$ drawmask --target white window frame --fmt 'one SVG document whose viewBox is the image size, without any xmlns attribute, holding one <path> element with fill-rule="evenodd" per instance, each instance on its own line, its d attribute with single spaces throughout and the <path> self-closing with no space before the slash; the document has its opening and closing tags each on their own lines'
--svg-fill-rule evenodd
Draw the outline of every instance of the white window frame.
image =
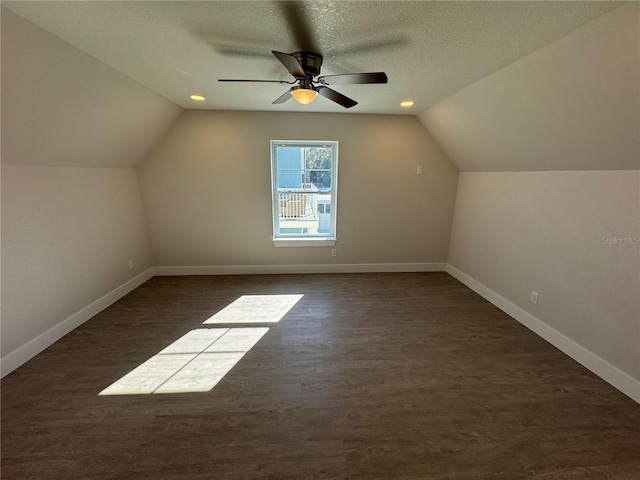
<svg viewBox="0 0 640 480">
<path fill-rule="evenodd" d="M 271 140 L 271 170 L 272 204 L 273 242 L 276 247 L 311 246 L 335 246 L 337 239 L 336 233 L 337 217 L 337 197 L 338 175 L 338 141 L 311 141 L 289 140 Z M 331 175 L 332 183 L 330 193 L 331 197 L 330 230 L 330 234 L 278 234 L 279 230 L 279 214 L 280 210 L 279 201 L 279 195 L 280 191 L 277 187 L 278 183 L 277 158 L 277 147 L 282 145 L 296 147 L 329 147 L 333 149 L 333 155 L 331 169 Z"/>
</svg>

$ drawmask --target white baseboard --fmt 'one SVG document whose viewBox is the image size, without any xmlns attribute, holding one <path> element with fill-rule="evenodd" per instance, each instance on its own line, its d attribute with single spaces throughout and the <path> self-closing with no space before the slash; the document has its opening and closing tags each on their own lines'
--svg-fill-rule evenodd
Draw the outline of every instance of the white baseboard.
<svg viewBox="0 0 640 480">
<path fill-rule="evenodd" d="M 496 306 L 541 337 L 632 399 L 640 404 L 640 382 L 583 347 L 537 318 L 451 265 L 447 264 L 446 271 L 455 278 Z"/>
<path fill-rule="evenodd" d="M 154 276 L 154 269 L 151 268 L 133 278 L 69 317 L 19 348 L 4 356 L 0 361 L 0 369 L 1 377 L 5 376 L 31 359 L 68 333 L 76 328 Z"/>
<path fill-rule="evenodd" d="M 0 371 L 2 378 L 31 359 L 68 333 L 147 281 L 154 276 L 185 275 L 275 274 L 399 272 L 434 272 L 445 271 L 563 352 L 640 404 L 640 382 L 607 362 L 495 292 L 451 265 L 444 263 L 386 263 L 384 264 L 346 264 L 300 265 L 196 266 L 170 266 L 150 268 L 69 317 L 21 347 L 8 354 L 0 360 Z"/>
<path fill-rule="evenodd" d="M 159 276 L 200 275 L 223 275 L 246 274 L 301 274 L 324 273 L 364 273 L 387 272 L 441 272 L 446 270 L 446 263 L 382 263 L 380 264 L 326 264 L 304 265 L 242 265 L 220 266 L 163 266 L 155 267 L 155 275 Z"/>
<path fill-rule="evenodd" d="M 428 272 L 445 271 L 446 263 L 389 263 L 387 264 L 337 264 L 315 265 L 270 265 L 206 266 L 177 266 L 153 267 L 140 274 L 69 317 L 19 348 L 6 355 L 0 359 L 0 376 L 4 377 L 31 359 L 70 332 L 154 276 L 185 275 L 220 275 L 243 274 L 280 274 L 303 273 L 355 273 L 378 272 Z"/>
</svg>

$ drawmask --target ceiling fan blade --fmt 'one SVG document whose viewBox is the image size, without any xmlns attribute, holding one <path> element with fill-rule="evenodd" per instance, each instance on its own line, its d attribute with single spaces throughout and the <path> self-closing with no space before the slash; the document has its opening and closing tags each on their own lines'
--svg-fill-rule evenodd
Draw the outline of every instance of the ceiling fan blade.
<svg viewBox="0 0 640 480">
<path fill-rule="evenodd" d="M 243 79 L 218 79 L 219 82 L 233 82 L 254 83 L 271 83 L 288 84 L 292 84 L 296 82 L 289 82 L 281 80 L 263 80 Z"/>
<path fill-rule="evenodd" d="M 260 48 L 256 47 L 250 47 L 227 45 L 221 44 L 219 45 L 213 45 L 213 49 L 222 55 L 230 56 L 245 57 L 268 58 L 273 58 L 267 52 Z"/>
<path fill-rule="evenodd" d="M 285 102 L 290 98 L 292 97 L 291 93 L 291 89 L 289 90 L 272 102 L 272 104 L 280 104 Z"/>
<path fill-rule="evenodd" d="M 306 77 L 305 73 L 297 59 L 293 55 L 276 51 L 272 51 L 272 54 L 283 64 L 290 74 L 296 77 Z"/>
<path fill-rule="evenodd" d="M 317 88 L 318 93 L 326 98 L 335 102 L 346 108 L 350 108 L 357 105 L 357 102 L 343 95 L 336 91 L 324 86 L 321 86 Z"/>
<path fill-rule="evenodd" d="M 318 78 L 317 81 L 322 84 L 327 85 L 352 84 L 386 84 L 388 81 L 387 75 L 383 72 L 372 72 L 370 73 L 360 73 L 342 74 L 323 76 Z"/>
<path fill-rule="evenodd" d="M 299 1 L 280 1 L 279 3 L 290 31 L 299 50 L 321 53 L 313 39 L 313 34 L 311 26 L 308 20 L 308 15 L 305 14 L 305 2 Z"/>
<path fill-rule="evenodd" d="M 327 52 L 327 56 L 335 56 L 335 57 L 354 54 L 366 53 L 378 50 L 387 50 L 407 45 L 409 42 L 406 37 L 395 36 L 384 39 L 372 39 L 368 41 L 362 42 Z"/>
<path fill-rule="evenodd" d="M 212 49 L 219 54 L 229 56 L 272 58 L 271 54 L 263 46 L 273 43 L 274 39 L 265 37 L 253 37 L 230 35 L 226 35 L 209 31 L 196 30 L 192 32 L 198 40 Z"/>
</svg>

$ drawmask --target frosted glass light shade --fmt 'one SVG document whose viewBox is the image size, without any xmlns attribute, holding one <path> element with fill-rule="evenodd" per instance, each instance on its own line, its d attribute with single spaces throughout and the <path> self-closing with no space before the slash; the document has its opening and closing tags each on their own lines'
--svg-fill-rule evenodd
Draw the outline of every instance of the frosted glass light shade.
<svg viewBox="0 0 640 480">
<path fill-rule="evenodd" d="M 291 90 L 291 94 L 296 101 L 301 104 L 308 104 L 314 101 L 318 94 L 315 90 L 300 88 L 296 88 Z"/>
</svg>

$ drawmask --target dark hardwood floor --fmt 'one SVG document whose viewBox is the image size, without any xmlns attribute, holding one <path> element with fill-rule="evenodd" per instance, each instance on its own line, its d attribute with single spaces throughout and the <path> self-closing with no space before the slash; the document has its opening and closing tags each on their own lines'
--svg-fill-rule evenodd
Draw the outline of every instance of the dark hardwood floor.
<svg viewBox="0 0 640 480">
<path fill-rule="evenodd" d="M 591 373 L 445 273 L 155 277 L 2 380 L 2 479 L 346 479 L 547 479 L 640 479 L 640 406 Z M 101 391 L 192 329 L 221 327 L 202 323 L 243 294 L 305 294 L 279 323 L 268 324 L 269 331 L 210 392 L 198 393 L 98 396 Z"/>
</svg>

